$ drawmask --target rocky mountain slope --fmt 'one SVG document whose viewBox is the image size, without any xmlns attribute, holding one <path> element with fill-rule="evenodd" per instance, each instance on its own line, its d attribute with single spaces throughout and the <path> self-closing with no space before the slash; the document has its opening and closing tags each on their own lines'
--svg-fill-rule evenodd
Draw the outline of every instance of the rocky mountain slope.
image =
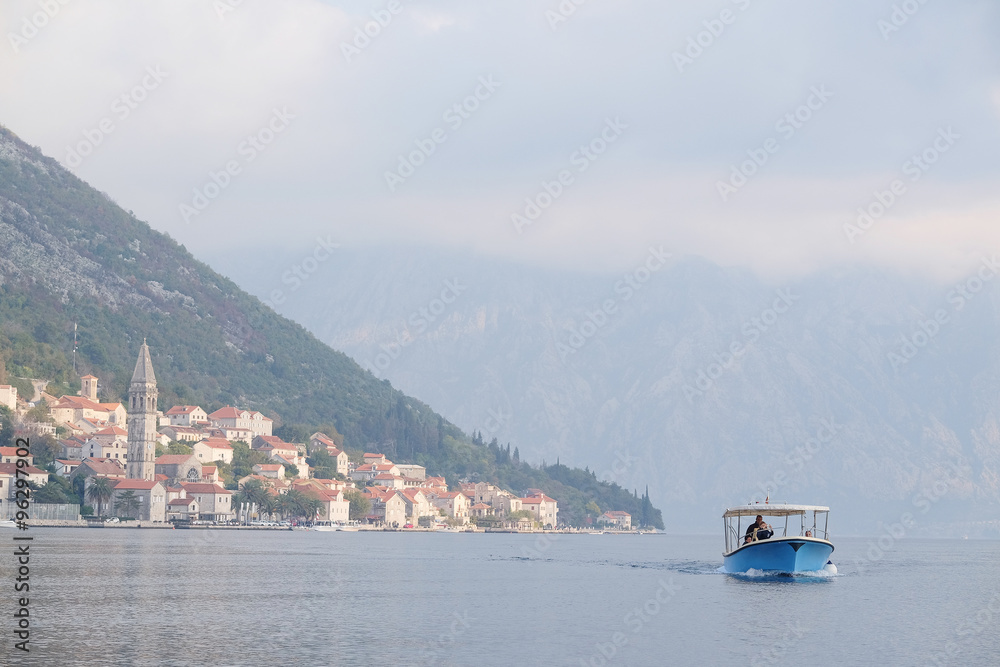
<svg viewBox="0 0 1000 667">
<path fill-rule="evenodd" d="M 367 372 L 341 352 L 334 351 L 297 324 L 282 317 L 195 258 L 187 250 L 116 205 L 110 197 L 91 188 L 7 130 L 0 127 L 0 351 L 8 376 L 49 379 L 68 392 L 79 388 L 78 375 L 89 373 L 99 376 L 101 398 L 122 400 L 142 339 L 148 340 L 158 381 L 161 405 L 196 403 L 210 410 L 229 404 L 258 409 L 274 418 L 277 426 L 304 432 L 331 424 L 343 435 L 348 449 L 382 451 L 397 461 L 424 463 L 431 474 L 445 475 L 452 484 L 463 478 L 483 479 L 521 492 L 528 487 L 541 488 L 561 502 L 561 517 L 582 522 L 586 503 L 595 499 L 602 507 L 640 512 L 644 504 L 636 494 L 614 485 L 600 484 L 589 475 L 560 466 L 543 469 L 512 461 L 506 450 L 477 443 L 422 402 L 393 388 L 389 381 Z M 77 373 L 72 365 L 74 326 L 78 326 Z M 646 504 L 651 523 L 660 526 L 659 512 Z"/>
<path fill-rule="evenodd" d="M 692 530 L 713 530 L 723 506 L 764 498 L 834 505 L 840 533 L 873 533 L 913 512 L 916 533 L 939 532 L 945 524 L 955 533 L 1000 536 L 1000 371 L 998 266 L 991 254 L 959 284 L 951 286 L 856 266 L 823 272 L 782 285 L 768 285 L 747 272 L 721 268 L 696 258 L 671 259 L 658 268 L 649 251 L 637 253 L 635 270 L 616 275 L 570 274 L 480 258 L 402 248 L 342 249 L 276 307 L 379 376 L 433 403 L 453 422 L 510 440 L 527 456 L 595 466 L 599 476 L 631 486 L 649 481 L 651 498 L 672 508 L 669 518 Z M 283 280 L 278 269 L 240 276 L 251 290 L 262 294 Z M 271 261 L 271 267 L 286 267 L 296 259 L 291 255 Z M 462 287 L 458 295 L 446 294 L 449 284 Z"/>
</svg>

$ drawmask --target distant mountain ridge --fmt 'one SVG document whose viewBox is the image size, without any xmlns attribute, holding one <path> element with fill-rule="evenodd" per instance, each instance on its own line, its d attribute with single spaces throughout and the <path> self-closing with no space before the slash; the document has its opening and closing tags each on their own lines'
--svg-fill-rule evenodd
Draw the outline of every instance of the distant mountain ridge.
<svg viewBox="0 0 1000 667">
<path fill-rule="evenodd" d="M 958 285 L 946 286 L 863 267 L 831 269 L 780 285 L 767 284 L 746 271 L 722 268 L 697 258 L 678 258 L 652 275 L 629 301 L 616 301 L 614 313 L 599 314 L 623 275 L 575 274 L 455 253 L 384 248 L 341 250 L 308 285 L 278 308 L 402 389 L 424 396 L 459 426 L 488 430 L 519 446 L 524 455 L 577 464 L 593 462 L 599 475 L 629 487 L 649 482 L 652 500 L 677 509 L 682 527 L 711 531 L 723 506 L 764 498 L 834 505 L 838 532 L 875 532 L 914 511 L 921 531 L 1000 536 L 1000 292 L 996 281 L 983 278 L 997 262 L 989 255 Z M 459 280 L 468 289 L 420 333 L 407 322 L 447 279 Z M 261 290 L 277 277 L 242 275 L 250 290 Z"/>
<path fill-rule="evenodd" d="M 101 379 L 101 396 L 119 401 L 124 395 L 141 341 L 147 338 L 159 386 L 160 405 L 199 404 L 210 411 L 227 403 L 264 411 L 281 428 L 335 426 L 351 449 L 376 449 L 397 460 L 421 463 L 453 484 L 464 476 L 499 483 L 516 491 L 538 487 L 561 502 L 560 515 L 580 522 L 587 502 L 595 499 L 605 509 L 646 510 L 653 525 L 660 525 L 659 511 L 648 507 L 634 492 L 583 478 L 564 466 L 543 470 L 512 461 L 498 446 L 474 445 L 470 437 L 428 407 L 364 370 L 344 354 L 330 349 L 299 325 L 284 318 L 197 259 L 171 239 L 153 229 L 0 126 L 0 353 L 11 376 L 51 379 L 69 393 L 80 386 L 71 362 L 74 324 L 79 326 L 78 374 L 92 373 Z"/>
</svg>

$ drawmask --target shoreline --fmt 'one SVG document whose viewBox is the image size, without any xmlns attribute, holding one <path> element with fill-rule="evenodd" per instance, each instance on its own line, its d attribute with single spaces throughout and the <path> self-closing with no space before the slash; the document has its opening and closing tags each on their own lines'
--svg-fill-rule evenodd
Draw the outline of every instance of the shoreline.
<svg viewBox="0 0 1000 667">
<path fill-rule="evenodd" d="M 543 529 L 530 530 L 467 528 L 456 530 L 449 530 L 429 528 L 398 528 L 359 526 L 357 531 L 314 531 L 310 528 L 294 526 L 257 526 L 207 525 L 176 526 L 168 523 L 153 523 L 127 522 L 111 523 L 63 520 L 27 520 L 28 529 L 41 528 L 89 528 L 102 529 L 203 530 L 305 532 L 379 532 L 456 534 L 463 533 L 494 534 L 549 534 L 572 535 L 639 535 L 664 534 L 660 531 L 593 531 L 574 529 L 547 530 Z"/>
</svg>

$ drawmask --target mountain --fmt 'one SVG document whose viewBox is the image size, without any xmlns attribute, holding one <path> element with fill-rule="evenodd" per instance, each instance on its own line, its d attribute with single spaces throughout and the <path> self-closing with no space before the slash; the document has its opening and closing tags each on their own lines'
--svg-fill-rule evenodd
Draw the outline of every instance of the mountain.
<svg viewBox="0 0 1000 667">
<path fill-rule="evenodd" d="M 723 507 L 765 498 L 834 506 L 832 520 L 838 534 L 874 534 L 912 514 L 908 534 L 1000 535 L 1000 300 L 997 257 L 987 253 L 960 283 L 942 285 L 922 276 L 906 276 L 859 265 L 821 271 L 781 284 L 769 284 L 747 271 L 721 267 L 695 257 L 673 258 L 653 271 L 655 250 L 638 249 L 633 270 L 612 275 L 557 271 L 484 257 L 402 248 L 344 248 L 275 307 L 395 386 L 426 398 L 459 426 L 489 432 L 520 447 L 522 455 L 596 467 L 599 476 L 629 488 L 649 484 L 650 498 L 672 508 L 667 525 L 712 532 Z M 256 293 L 289 277 L 275 271 L 251 276 L 220 252 L 212 262 L 229 267 Z M 463 287 L 448 304 L 440 298 L 449 283 Z"/>
<path fill-rule="evenodd" d="M 71 391 L 79 388 L 78 375 L 92 373 L 101 379 L 100 394 L 104 399 L 122 400 L 142 339 L 148 340 L 158 381 L 161 405 L 197 403 L 209 410 L 229 404 L 261 410 L 276 420 L 277 433 L 295 433 L 332 425 L 344 436 L 346 448 L 381 451 L 397 461 L 424 463 L 431 474 L 445 475 L 451 484 L 463 477 L 497 482 L 519 492 L 529 487 L 540 488 L 562 502 L 563 517 L 582 521 L 586 503 L 594 499 L 604 509 L 623 509 L 639 516 L 645 504 L 633 491 L 576 477 L 563 466 L 534 467 L 513 460 L 498 446 L 477 443 L 418 399 L 407 396 L 316 339 L 300 325 L 282 317 L 195 258 L 181 246 L 126 211 L 7 130 L 0 127 L 0 357 L 10 377 L 50 379 L 54 390 Z M 661 526 L 658 510 L 646 509 L 650 522 Z M 73 340 L 76 327 L 79 343 L 73 371 Z"/>
</svg>

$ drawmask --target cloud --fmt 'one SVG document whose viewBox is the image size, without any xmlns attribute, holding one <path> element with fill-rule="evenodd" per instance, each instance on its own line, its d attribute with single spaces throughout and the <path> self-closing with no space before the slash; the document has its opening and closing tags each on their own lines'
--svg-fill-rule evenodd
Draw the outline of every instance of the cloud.
<svg viewBox="0 0 1000 667">
<path fill-rule="evenodd" d="M 956 265 L 995 244 L 998 117 L 995 27 L 998 12 L 990 3 L 928 4 L 885 40 L 877 25 L 892 13 L 892 3 L 847 2 L 819 7 L 786 2 L 586 3 L 554 26 L 546 14 L 560 5 L 522 0 L 486 6 L 450 1 L 427 3 L 401 1 L 397 14 L 384 2 L 244 1 L 226 12 L 207 2 L 115 2 L 69 2 L 20 48 L 0 47 L 0 122 L 58 159 L 109 115 L 116 126 L 74 171 L 204 257 L 329 233 L 346 243 L 419 242 L 574 268 L 615 268 L 629 264 L 650 243 L 771 274 L 805 273 L 836 262 L 863 261 L 952 275 Z M 858 244 L 846 243 L 843 227 L 948 125 L 963 136 Z M 573 155 L 594 140 L 609 117 L 628 123 L 620 139 L 590 164 L 524 234 L 516 234 L 510 218 L 573 162 Z M 178 209 L 233 159 L 241 172 L 189 223 Z M 169 75 L 127 118 L 112 117 L 112 104 L 141 81 L 148 66 L 161 66 Z M 446 136 L 395 192 L 389 192 L 385 175 L 438 129 Z M 735 194 L 723 202 L 717 186 L 773 139 L 779 146 Z M 276 107 L 295 117 L 251 162 L 239 150 L 244 141 L 264 131 Z M 0 8 L 3 35 L 18 34 L 40 5 L 17 0 Z M 454 128 L 445 114 L 474 94 L 482 76 L 501 84 Z M 833 94 L 790 133 L 778 123 L 802 109 L 818 86 Z M 677 53 L 692 59 L 679 72 Z"/>
</svg>

